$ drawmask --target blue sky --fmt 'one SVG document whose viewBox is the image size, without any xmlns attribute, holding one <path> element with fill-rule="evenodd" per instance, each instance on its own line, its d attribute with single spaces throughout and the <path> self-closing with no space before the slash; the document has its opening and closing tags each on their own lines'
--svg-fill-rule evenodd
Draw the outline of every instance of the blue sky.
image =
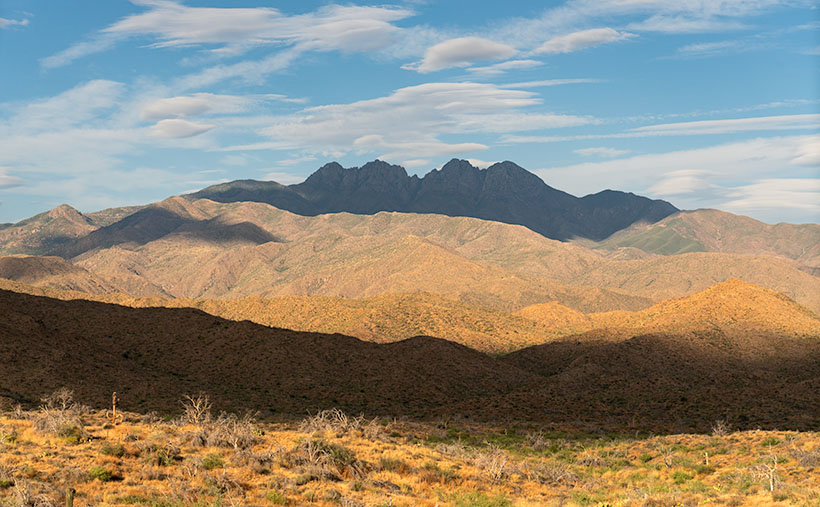
<svg viewBox="0 0 820 507">
<path fill-rule="evenodd" d="M 0 222 L 12 222 L 67 202 L 83 211 L 150 202 L 223 181 L 248 178 L 296 183 L 331 159 L 352 167 L 377 158 L 404 165 L 410 173 L 423 174 L 456 156 L 481 165 L 509 159 L 541 176 L 550 185 L 580 196 L 609 188 L 665 199 L 684 209 L 713 207 L 771 222 L 820 222 L 820 9 L 803 0 L 593 0 L 484 2 L 428 1 L 367 2 L 106 0 L 93 1 L 3 0 L 0 14 Z"/>
</svg>

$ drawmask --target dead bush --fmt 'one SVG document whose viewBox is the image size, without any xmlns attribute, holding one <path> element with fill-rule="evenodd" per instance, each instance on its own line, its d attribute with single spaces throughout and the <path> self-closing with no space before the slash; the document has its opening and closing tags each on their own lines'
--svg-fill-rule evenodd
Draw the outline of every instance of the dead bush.
<svg viewBox="0 0 820 507">
<path fill-rule="evenodd" d="M 183 409 L 183 413 L 179 419 L 183 424 L 202 425 L 210 422 L 212 417 L 211 412 L 212 403 L 205 393 L 201 392 L 196 395 L 186 395 L 181 402 Z"/>
<path fill-rule="evenodd" d="M 16 480 L 14 486 L 13 505 L 24 507 L 56 507 L 56 503 L 50 499 L 48 495 L 39 491 L 30 483 L 24 480 Z"/>
<path fill-rule="evenodd" d="M 465 462 L 473 458 L 474 451 L 457 442 L 450 444 L 439 443 L 435 449 L 442 454 L 449 457 L 459 459 Z"/>
<path fill-rule="evenodd" d="M 341 410 L 333 407 L 333 409 L 323 410 L 312 416 L 310 416 L 302 421 L 299 427 L 299 431 L 310 433 L 314 433 L 328 431 L 336 433 L 338 435 L 343 435 L 353 431 L 361 430 L 364 423 L 364 416 L 351 417 Z"/>
<path fill-rule="evenodd" d="M 357 459 L 353 451 L 341 445 L 328 442 L 321 439 L 308 439 L 303 441 L 293 449 L 289 455 L 290 464 L 296 464 L 307 468 L 310 473 L 321 479 L 339 480 L 339 476 L 345 476 L 355 479 L 359 479 L 366 476 L 369 468 L 367 464 Z"/>
<path fill-rule="evenodd" d="M 491 447 L 489 451 L 478 453 L 474 460 L 474 466 L 485 474 L 494 482 L 499 482 L 508 478 L 512 471 L 513 465 L 508 454 L 504 451 L 496 447 Z"/>
<path fill-rule="evenodd" d="M 527 434 L 525 439 L 528 445 L 535 451 L 542 451 L 548 448 L 550 443 L 549 439 L 544 436 L 543 432 L 540 431 L 536 433 L 531 433 Z"/>
<path fill-rule="evenodd" d="M 541 462 L 527 464 L 524 472 L 528 480 L 541 484 L 548 485 L 558 485 L 571 486 L 579 481 L 579 477 L 568 466 L 564 465 L 549 464 Z"/>
<path fill-rule="evenodd" d="M 711 432 L 713 436 L 717 436 L 719 437 L 726 436 L 731 433 L 731 427 L 726 419 L 717 419 L 712 425 Z"/>
<path fill-rule="evenodd" d="M 796 459 L 799 465 L 806 468 L 812 468 L 820 466 L 820 447 L 810 450 L 806 450 L 797 448 L 793 448 L 790 453 L 793 458 Z"/>
<path fill-rule="evenodd" d="M 50 434 L 54 434 L 74 443 L 79 443 L 89 438 L 85 431 L 82 416 L 88 412 L 88 408 L 74 402 L 72 390 L 62 388 L 43 398 L 41 406 L 32 416 L 35 428 L 39 431 Z"/>
<path fill-rule="evenodd" d="M 224 470 L 218 473 L 209 473 L 205 479 L 205 483 L 213 487 L 221 493 L 231 493 L 233 494 L 240 493 L 244 494 L 244 487 L 242 483 L 228 475 Z"/>
<path fill-rule="evenodd" d="M 611 464 L 606 460 L 597 455 L 592 454 L 588 449 L 584 449 L 583 456 L 578 460 L 578 464 L 585 466 L 594 467 L 607 467 Z"/>
<path fill-rule="evenodd" d="M 180 460 L 181 451 L 179 447 L 170 442 L 161 445 L 148 442 L 142 442 L 138 447 L 138 452 L 143 458 L 145 462 L 151 465 L 163 467 L 173 465 L 176 461 Z"/>
<path fill-rule="evenodd" d="M 222 413 L 216 419 L 208 418 L 207 422 L 201 424 L 199 429 L 193 433 L 188 435 L 187 440 L 191 444 L 204 447 L 223 447 L 232 448 L 237 450 L 250 449 L 259 439 L 260 432 L 256 424 L 255 414 L 247 413 L 241 418 L 233 414 Z"/>
</svg>

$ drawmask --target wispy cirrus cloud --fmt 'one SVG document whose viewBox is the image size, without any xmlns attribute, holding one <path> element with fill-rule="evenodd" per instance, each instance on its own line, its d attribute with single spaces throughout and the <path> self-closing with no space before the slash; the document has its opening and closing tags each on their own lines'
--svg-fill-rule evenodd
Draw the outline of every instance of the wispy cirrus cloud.
<svg viewBox="0 0 820 507">
<path fill-rule="evenodd" d="M 633 129 L 630 131 L 638 134 L 659 135 L 687 135 L 720 134 L 752 131 L 775 130 L 814 129 L 820 124 L 820 114 L 800 114 L 798 115 L 786 115 L 746 118 L 713 120 L 673 123 L 646 126 Z"/>
<path fill-rule="evenodd" d="M 589 148 L 579 149 L 573 150 L 573 152 L 582 156 L 587 157 L 593 156 L 607 158 L 613 158 L 630 153 L 630 150 L 622 150 L 604 147 L 591 147 Z"/>
<path fill-rule="evenodd" d="M 8 19 L 0 17 L 0 29 L 10 28 L 15 27 L 21 27 L 26 26 L 30 23 L 28 18 L 18 19 Z"/>
<path fill-rule="evenodd" d="M 309 13 L 289 16 L 276 9 L 263 7 L 253 8 L 226 8 L 190 7 L 171 0 L 132 0 L 134 4 L 148 8 L 146 12 L 128 16 L 94 34 L 89 40 L 77 43 L 64 50 L 41 61 L 43 67 L 50 68 L 66 65 L 79 58 L 110 49 L 120 42 L 133 37 L 140 37 L 155 41 L 148 47 L 157 48 L 197 46 L 214 55 L 236 56 L 251 48 L 266 45 L 275 45 L 297 47 L 302 51 L 339 51 L 348 52 L 377 50 L 391 43 L 398 29 L 392 22 L 411 16 L 413 11 L 397 7 L 380 7 L 328 5 Z"/>
<path fill-rule="evenodd" d="M 534 171 L 550 184 L 577 194 L 593 193 L 601 188 L 628 188 L 657 198 L 671 198 L 674 204 L 687 210 L 706 205 L 746 213 L 751 211 L 763 220 L 783 220 L 785 210 L 820 210 L 820 204 L 815 208 L 805 208 L 808 203 L 820 203 L 820 191 L 817 187 L 820 178 L 818 160 L 807 156 L 820 148 L 820 135 L 760 138 L 693 149 L 639 155 L 607 161 L 590 162 Z M 804 211 L 793 216 L 807 216 Z M 779 178 L 772 178 L 771 174 L 780 174 Z M 820 213 L 815 213 L 815 220 L 820 218 Z"/>
<path fill-rule="evenodd" d="M 541 100 L 534 92 L 506 88 L 484 83 L 462 82 L 458 83 L 430 83 L 398 89 L 388 96 L 344 104 L 327 105 L 307 108 L 296 114 L 270 118 L 270 125 L 258 131 L 276 146 L 311 152 L 334 150 L 344 153 L 352 150 L 362 153 L 376 153 L 388 159 L 423 159 L 427 157 L 463 154 L 486 149 L 484 144 L 473 142 L 442 142 L 442 136 L 465 134 L 492 134 L 574 126 L 596 122 L 594 118 L 532 111 L 529 107 L 541 105 Z M 273 147 L 263 142 L 260 147 L 265 149 Z M 397 123 L 394 118 L 403 118 Z"/>
<path fill-rule="evenodd" d="M 246 113 L 252 109 L 259 109 L 267 103 L 303 104 L 307 101 L 302 98 L 294 98 L 279 94 L 258 94 L 236 95 L 205 93 L 193 93 L 195 94 L 155 97 L 151 97 L 139 105 L 140 120 L 147 121 L 169 118 L 183 118 L 201 115 L 222 115 Z"/>
<path fill-rule="evenodd" d="M 579 84 L 600 83 L 604 80 L 592 78 L 569 78 L 565 79 L 555 79 L 531 81 L 519 82 L 503 84 L 498 85 L 499 88 L 533 88 L 557 86 L 573 84 Z"/>
<path fill-rule="evenodd" d="M 815 220 L 820 219 L 820 178 L 765 178 L 756 180 L 752 183 L 735 187 L 726 193 L 728 200 L 723 203 L 724 209 L 744 214 L 762 214 L 778 209 L 788 209 L 800 211 L 802 216 L 814 216 Z"/>
<path fill-rule="evenodd" d="M 820 118 L 820 114 L 799 114 L 762 117 L 756 117 L 733 119 L 709 120 L 671 123 L 651 125 L 635 128 L 622 132 L 599 134 L 589 134 L 569 136 L 513 135 L 507 135 L 502 138 L 502 142 L 513 143 L 543 143 L 603 139 L 619 139 L 664 136 L 717 135 L 743 132 L 797 130 L 816 130 Z"/>
<path fill-rule="evenodd" d="M 500 75 L 512 70 L 532 69 L 543 65 L 543 62 L 537 60 L 527 59 L 521 59 L 519 60 L 511 60 L 487 66 L 474 67 L 470 67 L 466 70 L 472 73 L 486 75 Z"/>
<path fill-rule="evenodd" d="M 0 166 L 0 189 L 10 188 L 20 186 L 26 182 L 21 178 L 9 174 L 10 169 L 12 168 Z"/>
<path fill-rule="evenodd" d="M 608 27 L 604 28 L 599 28 L 583 30 L 551 38 L 542 44 L 533 51 L 534 54 L 553 54 L 570 53 L 604 44 L 625 40 L 635 37 L 637 35 L 626 32 L 620 32 L 611 28 Z"/>
</svg>

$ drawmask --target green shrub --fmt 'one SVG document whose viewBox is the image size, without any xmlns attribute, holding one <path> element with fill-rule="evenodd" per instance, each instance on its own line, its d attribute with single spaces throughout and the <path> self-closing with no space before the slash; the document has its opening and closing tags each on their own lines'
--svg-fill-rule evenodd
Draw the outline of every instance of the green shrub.
<svg viewBox="0 0 820 507">
<path fill-rule="evenodd" d="M 695 470 L 698 475 L 707 475 L 711 474 L 715 472 L 715 468 L 713 466 L 709 465 L 699 464 L 694 467 Z"/>
<path fill-rule="evenodd" d="M 457 493 L 451 496 L 451 499 L 456 507 L 504 507 L 511 506 L 512 502 L 503 494 L 491 497 L 485 493 L 479 492 L 473 492 L 469 493 Z"/>
<path fill-rule="evenodd" d="M 202 465 L 206 470 L 210 470 L 224 467 L 224 461 L 222 457 L 216 454 L 210 454 L 202 459 Z"/>
<path fill-rule="evenodd" d="M 0 442 L 11 445 L 15 443 L 18 439 L 18 434 L 14 428 L 9 432 L 4 431 L 6 430 L 0 431 Z"/>
<path fill-rule="evenodd" d="M 84 431 L 79 425 L 73 424 L 63 424 L 58 427 L 56 434 L 67 443 L 72 444 L 78 444 L 84 439 Z"/>
<path fill-rule="evenodd" d="M 3 478 L 5 479 L 0 479 L 0 489 L 7 489 L 13 486 L 15 482 L 11 479 L 7 479 Z"/>
<path fill-rule="evenodd" d="M 278 505 L 286 505 L 289 503 L 288 500 L 283 493 L 278 491 L 272 490 L 266 493 L 265 497 L 270 503 Z"/>
<path fill-rule="evenodd" d="M 778 438 L 772 436 L 765 439 L 761 442 L 761 446 L 769 447 L 777 445 L 781 442 Z"/>
<path fill-rule="evenodd" d="M 102 446 L 101 451 L 102 455 L 112 456 L 120 458 L 125 455 L 125 451 L 124 447 L 120 444 L 112 445 L 107 443 Z"/>
<path fill-rule="evenodd" d="M 671 474 L 671 477 L 676 484 L 682 484 L 692 479 L 694 477 L 686 472 L 680 471 L 676 471 Z"/>
<path fill-rule="evenodd" d="M 653 456 L 647 453 L 644 453 L 640 455 L 640 460 L 642 463 L 646 463 L 652 460 Z"/>
<path fill-rule="evenodd" d="M 89 479 L 92 480 L 96 479 L 102 482 L 108 482 L 113 478 L 113 474 L 105 468 L 101 466 L 94 466 L 89 471 Z"/>
</svg>

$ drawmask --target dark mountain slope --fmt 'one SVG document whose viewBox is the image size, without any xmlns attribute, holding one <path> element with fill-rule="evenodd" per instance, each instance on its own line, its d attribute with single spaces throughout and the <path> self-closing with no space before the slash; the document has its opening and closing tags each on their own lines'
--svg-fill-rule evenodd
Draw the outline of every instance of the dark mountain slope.
<svg viewBox="0 0 820 507">
<path fill-rule="evenodd" d="M 220 202 L 254 201 L 266 203 L 297 214 L 311 216 L 342 211 L 360 214 L 374 214 L 380 211 L 394 211 L 420 213 L 435 213 L 453 216 L 466 216 L 525 226 L 549 238 L 563 240 L 579 237 L 600 240 L 638 221 L 655 222 L 678 210 L 669 203 L 611 190 L 579 198 L 548 186 L 540 178 L 511 162 L 500 162 L 482 170 L 463 160 L 452 159 L 439 170 L 433 170 L 422 178 L 408 175 L 404 168 L 377 160 L 356 168 L 346 169 L 335 162 L 325 165 L 300 184 L 286 186 L 276 183 L 244 180 L 212 186 L 187 196 L 192 199 L 205 198 Z"/>
<path fill-rule="evenodd" d="M 426 415 L 442 408 L 453 400 L 496 395 L 522 388 L 536 377 L 461 345 L 435 338 L 419 337 L 392 344 L 376 344 L 337 334 L 302 333 L 244 322 L 227 321 L 193 309 L 135 308 L 85 301 L 63 301 L 0 290 L 0 389 L 0 393 L 13 393 L 15 399 L 33 401 L 61 386 L 71 387 L 87 403 L 102 407 L 115 390 L 121 395 L 123 409 L 177 411 L 179 398 L 187 393 L 208 392 L 219 408 L 242 412 L 253 408 L 267 415 L 284 412 L 296 415 L 321 408 L 340 407 L 355 413 Z"/>
</svg>

